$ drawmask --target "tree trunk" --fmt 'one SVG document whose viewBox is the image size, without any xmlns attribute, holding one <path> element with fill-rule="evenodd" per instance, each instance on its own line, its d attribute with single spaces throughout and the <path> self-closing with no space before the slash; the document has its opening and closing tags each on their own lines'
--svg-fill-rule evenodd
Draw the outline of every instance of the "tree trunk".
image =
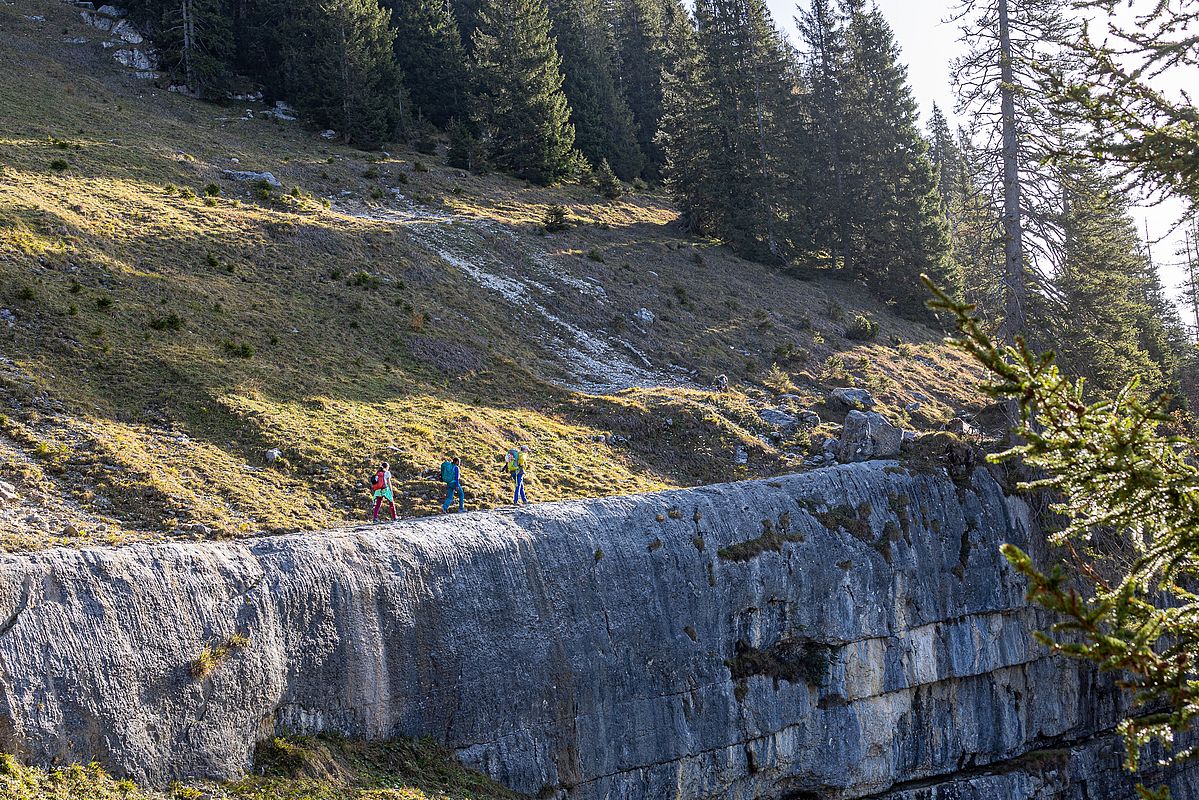
<svg viewBox="0 0 1199 800">
<path fill-rule="evenodd" d="M 195 44 L 195 37 L 192 7 L 192 0 L 182 0 L 181 5 L 183 42 L 181 57 L 183 61 L 185 81 L 189 91 L 193 94 L 198 94 L 199 89 L 196 84 L 194 66 L 192 55 Z"/>
<path fill-rule="evenodd" d="M 1004 193 L 1003 227 L 1004 231 L 1004 320 L 1000 330 L 1001 337 L 1009 344 L 1014 342 L 1015 337 L 1024 333 L 1026 326 L 1027 286 L 1022 235 L 1021 186 L 1019 171 L 1018 138 L 1016 123 L 1014 74 L 1010 33 L 1008 0 L 998 0 L 999 50 L 1001 78 L 1002 153 Z"/>
</svg>

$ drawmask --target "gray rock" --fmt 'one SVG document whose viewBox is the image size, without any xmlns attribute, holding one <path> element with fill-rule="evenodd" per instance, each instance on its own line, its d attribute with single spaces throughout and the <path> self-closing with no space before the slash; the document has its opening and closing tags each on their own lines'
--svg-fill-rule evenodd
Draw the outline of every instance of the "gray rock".
<svg viewBox="0 0 1199 800">
<path fill-rule="evenodd" d="M 949 421 L 943 426 L 943 430 L 965 436 L 977 436 L 981 435 L 980 430 L 968 421 L 959 417 L 955 417 Z"/>
<path fill-rule="evenodd" d="M 833 404 L 849 409 L 869 410 L 875 408 L 876 402 L 870 392 L 864 389 L 851 387 L 843 387 L 832 390 L 829 394 L 829 399 Z"/>
<path fill-rule="evenodd" d="M 67 44 L 76 45 L 82 45 L 88 43 L 88 39 L 84 37 L 64 37 L 63 41 Z"/>
<path fill-rule="evenodd" d="M 723 374 L 718 374 L 713 381 L 713 387 L 719 391 L 727 391 L 729 387 L 729 378 Z"/>
<path fill-rule="evenodd" d="M 912 413 L 919 410 L 923 405 L 918 401 L 914 401 L 906 404 L 905 403 L 904 410 L 909 413 Z"/>
<path fill-rule="evenodd" d="M 876 412 L 855 411 L 849 413 L 845 421 L 838 458 L 843 463 L 854 463 L 873 459 L 892 458 L 899 454 L 902 442 L 902 431 Z"/>
<path fill-rule="evenodd" d="M 94 11 L 88 10 L 80 11 L 81 17 L 86 24 L 97 29 L 105 32 L 110 31 L 119 19 L 119 18 L 103 12 L 103 8 L 110 8 L 105 5 L 102 9 Z"/>
<path fill-rule="evenodd" d="M 325 129 L 319 134 L 321 139 L 329 141 L 333 140 L 337 138 L 337 132 L 331 129 Z"/>
<path fill-rule="evenodd" d="M 633 315 L 636 320 L 644 324 L 651 325 L 655 322 L 655 316 L 649 309 L 642 307 Z"/>
<path fill-rule="evenodd" d="M 8 328 L 12 328 L 15 324 L 16 320 L 16 316 L 10 309 L 4 308 L 0 308 L 0 323 L 4 323 Z"/>
<path fill-rule="evenodd" d="M 273 107 L 262 112 L 262 116 L 270 117 L 282 121 L 293 121 L 297 119 L 297 110 L 283 101 L 277 101 Z"/>
<path fill-rule="evenodd" d="M 265 452 L 264 457 L 268 463 L 275 463 L 282 459 L 282 451 L 278 448 L 271 448 Z"/>
<path fill-rule="evenodd" d="M 0 502 L 7 503 L 15 503 L 20 501 L 20 495 L 14 485 L 8 482 L 0 480 Z"/>
<path fill-rule="evenodd" d="M 269 171 L 263 172 L 230 170 L 224 170 L 223 173 L 226 177 L 242 182 L 255 182 L 264 181 L 273 188 L 278 189 L 282 189 L 282 183 Z"/>
<path fill-rule="evenodd" d="M 748 449 L 743 445 L 736 445 L 734 452 L 734 463 L 737 465 L 746 465 L 748 462 Z"/>
<path fill-rule="evenodd" d="M 842 466 L 769 480 L 407 522 L 232 542 L 180 542 L 0 555 L 0 710 L 5 746 L 40 764 L 99 760 L 111 769 L 161 786 L 176 778 L 237 777 L 247 768 L 255 741 L 284 731 L 436 737 L 465 761 L 521 792 L 566 800 L 751 800 L 761 798 L 932 800 L 1076 800 L 1132 796 L 1130 781 L 1118 771 L 1122 753 L 1107 733 L 1129 706 L 1112 681 L 1075 662 L 1049 655 L 1030 635 L 1051 620 L 1025 602 L 1025 583 L 998 551 L 1008 541 L 1043 559 L 1046 549 L 1027 504 L 1009 498 L 983 469 L 960 487 L 942 476 L 905 474 L 883 462 Z M 209 677 L 197 682 L 187 668 L 204 646 L 236 631 L 250 638 Z M 1192 771 L 1176 776 L 1179 797 L 1193 797 Z"/>
<path fill-rule="evenodd" d="M 127 10 L 123 8 L 108 4 L 104 4 L 97 9 L 96 13 L 111 18 L 123 18 L 127 16 Z"/>
<path fill-rule="evenodd" d="M 785 432 L 792 431 L 799 427 L 799 419 L 794 415 L 780 408 L 766 408 L 757 410 L 757 414 L 764 422 Z"/>
<path fill-rule="evenodd" d="M 798 421 L 800 425 L 805 428 L 815 428 L 821 424 L 821 418 L 817 412 L 810 410 L 805 410 L 798 413 Z"/>
<path fill-rule="evenodd" d="M 137 49 L 120 49 L 114 52 L 113 56 L 118 62 L 127 67 L 134 70 L 150 72 L 157 69 L 157 61 L 150 54 L 143 50 Z"/>
<path fill-rule="evenodd" d="M 111 34 L 121 39 L 128 44 L 137 45 L 143 42 L 144 38 L 140 31 L 127 20 L 122 19 L 115 23 L 110 30 Z"/>
</svg>

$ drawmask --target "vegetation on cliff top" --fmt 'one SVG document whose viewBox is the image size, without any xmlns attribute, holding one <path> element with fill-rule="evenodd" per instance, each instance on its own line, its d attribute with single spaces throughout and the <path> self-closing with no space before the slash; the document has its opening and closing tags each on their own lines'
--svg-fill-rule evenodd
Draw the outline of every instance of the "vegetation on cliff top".
<svg viewBox="0 0 1199 800">
<path fill-rule="evenodd" d="M 256 750 L 253 773 L 231 783 L 178 783 L 165 790 L 143 789 L 131 780 L 114 778 L 97 764 L 72 766 L 51 770 L 23 767 L 11 755 L 0 755 L 0 800 L 520 800 L 521 796 L 456 762 L 451 752 L 427 740 L 395 740 L 367 743 L 333 737 L 278 738 L 261 743 Z"/>
</svg>

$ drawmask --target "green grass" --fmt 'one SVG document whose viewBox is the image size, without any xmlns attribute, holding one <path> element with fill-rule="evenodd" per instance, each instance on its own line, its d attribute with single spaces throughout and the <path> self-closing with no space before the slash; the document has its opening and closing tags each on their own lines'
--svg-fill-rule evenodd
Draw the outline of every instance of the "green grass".
<svg viewBox="0 0 1199 800">
<path fill-rule="evenodd" d="M 10 755 L 0 754 L 0 796 L 6 800 L 199 800 L 206 797 L 227 800 L 520 800 L 521 796 L 458 764 L 450 751 L 430 741 L 401 739 L 371 743 L 333 737 L 275 738 L 258 744 L 253 771 L 240 780 L 222 784 L 184 782 L 159 791 L 140 788 L 132 781 L 113 778 L 98 765 L 78 765 L 52 770 L 25 767 Z"/>
<path fill-rule="evenodd" d="M 932 424 L 977 401 L 963 358 L 939 346 L 936 332 L 892 318 L 849 285 L 799 282 L 734 258 L 715 243 L 683 239 L 674 210 L 659 192 L 638 191 L 609 202 L 588 186 L 537 188 L 498 176 L 465 175 L 400 146 L 369 154 L 322 141 L 301 126 L 226 119 L 227 109 L 132 83 L 100 48 L 63 48 L 60 31 L 86 32 L 73 8 L 32 0 L 47 24 L 35 28 L 15 7 L 0 5 L 0 25 L 16 32 L 13 46 L 0 49 L 0 103 L 7 123 L 0 135 L 0 304 L 17 312 L 20 325 L 0 331 L 0 348 L 14 363 L 0 371 L 0 411 L 13 419 L 0 433 L 0 458 L 20 468 L 22 495 L 39 496 L 57 518 L 77 518 L 86 535 L 67 541 L 0 520 L 0 548 L 160 538 L 196 521 L 221 537 L 319 528 L 365 517 L 365 477 L 379 460 L 391 461 L 403 515 L 435 514 L 442 488 L 431 476 L 446 454 L 462 456 L 470 507 L 501 506 L 509 492 L 498 461 L 514 443 L 533 447 L 530 495 L 538 501 L 625 493 L 774 473 L 793 467 L 753 412 L 785 390 L 815 404 L 829 385 L 870 384 L 892 416 L 919 392 L 933 396 L 915 422 Z M 581 328 L 619 334 L 659 366 L 681 365 L 692 387 L 654 386 L 598 397 L 563 389 L 554 330 L 515 322 L 512 307 L 437 256 L 441 241 L 470 256 L 537 272 L 541 252 L 566 276 L 603 283 L 607 304 L 564 287 L 549 310 Z M 366 220 L 346 212 L 390 205 L 369 192 L 390 185 L 452 220 L 431 231 L 428 224 Z M 271 170 L 293 193 L 263 190 L 227 179 L 225 168 Z M 844 320 L 865 313 L 880 327 L 873 342 L 847 341 Z M 557 206 L 570 228 L 543 236 L 546 211 Z M 653 327 L 640 333 L 629 320 L 642 304 L 656 311 Z M 436 359 L 441 352 L 467 352 L 468 368 L 448 368 Z M 751 452 L 748 468 L 733 468 L 730 455 L 740 445 Z M 705 389 L 721 373 L 731 380 L 727 393 Z M 284 461 L 268 465 L 262 454 L 277 446 Z M 57 172 L 49 163 L 66 156 L 71 168 Z M 899 338 L 906 352 L 884 343 Z"/>
</svg>

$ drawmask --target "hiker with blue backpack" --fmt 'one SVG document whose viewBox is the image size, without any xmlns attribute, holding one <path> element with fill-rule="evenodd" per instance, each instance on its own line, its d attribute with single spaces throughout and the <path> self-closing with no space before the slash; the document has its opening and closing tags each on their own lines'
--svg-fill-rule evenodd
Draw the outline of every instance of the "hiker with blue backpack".
<svg viewBox="0 0 1199 800">
<path fill-rule="evenodd" d="M 374 502 L 372 523 L 377 523 L 382 503 L 385 499 L 389 503 L 392 521 L 397 520 L 397 514 L 391 482 L 392 476 L 387 462 L 383 462 L 370 481 Z"/>
<path fill-rule="evenodd" d="M 441 464 L 441 479 L 446 484 L 447 490 L 446 498 L 442 506 L 443 513 L 448 513 L 456 493 L 458 501 L 458 512 L 464 512 L 464 496 L 461 478 L 461 462 L 459 457 L 452 457 Z"/>
<path fill-rule="evenodd" d="M 518 448 L 512 448 L 505 457 L 505 468 L 514 481 L 514 492 L 513 505 L 518 505 L 522 502 L 527 505 L 528 501 L 525 495 L 524 480 L 529 458 L 529 449 L 526 444 Z"/>
</svg>

